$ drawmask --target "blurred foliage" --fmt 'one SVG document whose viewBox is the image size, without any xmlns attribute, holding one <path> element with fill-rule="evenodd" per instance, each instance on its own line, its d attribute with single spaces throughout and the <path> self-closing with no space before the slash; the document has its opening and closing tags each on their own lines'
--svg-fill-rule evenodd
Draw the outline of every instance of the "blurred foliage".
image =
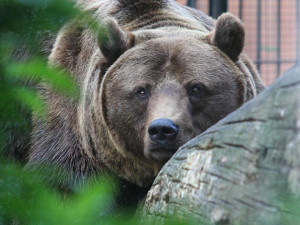
<svg viewBox="0 0 300 225">
<path fill-rule="evenodd" d="M 69 1 L 49 0 L 38 1 L 32 0 L 2 0 L 0 3 L 0 110 L 0 155 L 13 155 L 17 158 L 23 158 L 25 153 L 21 151 L 27 147 L 23 143 L 28 142 L 31 125 L 31 112 L 33 111 L 40 116 L 45 115 L 45 109 L 42 101 L 35 91 L 35 84 L 43 79 L 51 86 L 69 96 L 76 97 L 78 94 L 75 85 L 65 73 L 57 69 L 50 69 L 47 65 L 45 57 L 45 49 L 42 42 L 45 39 L 50 39 L 48 35 L 56 33 L 65 22 L 78 15 L 78 11 L 74 9 L 74 4 Z"/>
<path fill-rule="evenodd" d="M 113 196 L 113 190 L 107 180 L 101 180 L 90 185 L 88 185 L 74 196 L 63 202 L 59 196 L 54 192 L 46 187 L 41 179 L 38 179 L 28 172 L 22 171 L 20 167 L 12 164 L 7 164 L 0 167 L 0 174 L 2 175 L 0 181 L 0 224 L 7 224 L 13 221 L 17 221 L 23 224 L 103 224 L 100 218 L 100 212 L 105 212 L 108 204 Z M 109 217 L 103 222 L 108 222 Z"/>
<path fill-rule="evenodd" d="M 56 33 L 62 25 L 71 19 L 81 17 L 88 19 L 87 23 L 94 28 L 95 24 L 88 15 L 80 15 L 79 11 L 74 8 L 74 4 L 70 1 L 58 0 L 45 0 L 41 1 L 31 0 L 1 0 L 0 5 L 0 224 L 93 224 L 127 224 L 131 220 L 124 215 L 120 218 L 108 212 L 112 204 L 116 191 L 115 181 L 107 177 L 102 177 L 81 188 L 75 193 L 63 199 L 61 193 L 50 188 L 42 177 L 29 171 L 24 171 L 22 161 L 16 161 L 15 158 L 23 158 L 27 153 L 22 150 L 28 148 L 24 143 L 29 141 L 31 126 L 31 115 L 33 111 L 39 118 L 45 118 L 46 110 L 44 103 L 35 90 L 36 84 L 44 82 L 58 92 L 76 100 L 78 96 L 78 89 L 66 72 L 60 69 L 48 67 L 43 44 L 43 40 L 51 39 L 51 35 Z"/>
</svg>

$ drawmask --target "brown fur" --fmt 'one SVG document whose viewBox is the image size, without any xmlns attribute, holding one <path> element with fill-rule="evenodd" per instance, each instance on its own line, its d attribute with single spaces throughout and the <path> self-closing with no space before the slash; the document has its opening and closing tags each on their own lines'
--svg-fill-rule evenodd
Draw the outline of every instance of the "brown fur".
<svg viewBox="0 0 300 225">
<path fill-rule="evenodd" d="M 81 100 L 77 103 L 56 94 L 47 88 L 41 90 L 41 94 L 45 97 L 49 108 L 49 117 L 47 121 L 36 121 L 33 137 L 33 143 L 28 166 L 38 163 L 50 163 L 72 172 L 69 178 L 71 183 L 95 174 L 108 170 L 129 181 L 144 187 L 150 184 L 162 166 L 180 146 L 206 129 L 256 95 L 263 89 L 263 85 L 255 68 L 250 60 L 242 51 L 244 43 L 244 29 L 240 20 L 230 14 L 221 15 L 216 24 L 216 29 L 212 31 L 214 21 L 199 11 L 190 9 L 170 0 L 102 0 L 78 1 L 78 7 L 92 11 L 100 19 L 106 19 L 108 34 L 106 38 L 97 40 L 97 35 L 80 23 L 72 23 L 67 25 L 60 31 L 49 59 L 51 65 L 62 66 L 71 72 L 81 89 Z M 172 120 L 179 128 L 178 136 L 171 146 L 172 152 L 157 147 L 150 139 L 147 130 L 153 120 L 164 118 Z M 146 98 L 141 99 L 136 95 L 141 87 L 147 92 Z M 200 94 L 196 96 L 190 93 L 194 86 L 200 89 Z M 62 183 L 70 183 L 62 179 Z"/>
</svg>

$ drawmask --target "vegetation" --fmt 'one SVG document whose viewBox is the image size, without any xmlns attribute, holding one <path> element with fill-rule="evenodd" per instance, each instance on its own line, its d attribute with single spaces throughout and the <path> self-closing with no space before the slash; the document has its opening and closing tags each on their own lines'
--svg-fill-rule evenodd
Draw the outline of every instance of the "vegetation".
<svg viewBox="0 0 300 225">
<path fill-rule="evenodd" d="M 25 154 L 21 149 L 25 147 L 21 142 L 28 140 L 31 127 L 31 113 L 33 112 L 42 119 L 45 117 L 45 107 L 43 102 L 35 91 L 36 84 L 42 81 L 47 83 L 60 93 L 76 99 L 78 95 L 77 89 L 70 77 L 62 70 L 47 67 L 44 44 L 47 39 L 57 32 L 62 25 L 71 19 L 80 16 L 80 12 L 74 8 L 74 4 L 69 1 L 57 0 L 45 0 L 41 1 L 27 0 L 1 0 L 0 5 L 0 137 L 0 224 L 9 224 L 13 223 L 32 224 L 127 224 L 130 219 L 121 218 L 107 212 L 114 197 L 116 188 L 112 184 L 111 178 L 103 177 L 96 181 L 83 187 L 76 193 L 63 200 L 61 194 L 51 189 L 43 179 L 28 171 L 24 171 L 22 162 L 14 158 L 22 159 Z"/>
</svg>

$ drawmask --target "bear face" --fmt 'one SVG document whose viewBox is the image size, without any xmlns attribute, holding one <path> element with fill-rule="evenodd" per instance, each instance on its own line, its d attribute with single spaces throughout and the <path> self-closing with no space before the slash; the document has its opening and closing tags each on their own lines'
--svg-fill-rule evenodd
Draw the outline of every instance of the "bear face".
<svg viewBox="0 0 300 225">
<path fill-rule="evenodd" d="M 198 40 L 179 37 L 172 38 L 159 38 L 145 42 L 125 52 L 119 59 L 107 72 L 103 81 L 102 92 L 102 105 L 104 119 L 115 141 L 126 154 L 131 154 L 154 162 L 163 163 L 170 158 L 179 147 L 189 140 L 202 132 L 241 105 L 241 100 L 239 96 L 240 88 L 236 78 L 243 75 L 229 58 L 214 46 L 200 39 Z M 169 124 L 156 125 L 153 129 L 149 130 L 156 120 L 170 120 Z M 166 138 L 169 133 L 170 139 Z"/>
<path fill-rule="evenodd" d="M 216 22 L 215 29 L 208 33 L 200 31 L 188 31 L 179 29 L 169 30 L 140 30 L 133 32 L 123 30 L 114 19 L 107 19 L 108 37 L 104 40 L 98 40 L 98 44 L 102 57 L 93 63 L 86 79 L 84 91 L 86 95 L 81 108 L 80 119 L 82 143 L 85 150 L 100 152 L 102 162 L 111 170 L 122 177 L 141 186 L 150 184 L 164 163 L 176 152 L 179 147 L 236 109 L 263 89 L 261 82 L 250 62 L 242 52 L 244 41 L 244 29 L 239 19 L 228 13 L 222 15 Z"/>
</svg>

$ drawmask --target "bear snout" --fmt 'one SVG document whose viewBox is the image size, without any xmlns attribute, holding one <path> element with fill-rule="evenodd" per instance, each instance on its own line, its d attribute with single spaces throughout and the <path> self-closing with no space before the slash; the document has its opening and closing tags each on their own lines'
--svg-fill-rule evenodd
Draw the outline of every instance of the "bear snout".
<svg viewBox="0 0 300 225">
<path fill-rule="evenodd" d="M 177 138 L 179 131 L 179 126 L 175 125 L 173 121 L 169 119 L 157 119 L 153 121 L 152 122 L 148 129 L 148 133 L 151 140 L 152 141 L 160 147 L 165 148 L 163 147 L 168 147 L 168 145 L 172 143 Z"/>
<path fill-rule="evenodd" d="M 148 135 L 146 143 L 145 154 L 147 158 L 151 158 L 161 162 L 166 162 L 177 150 L 179 146 L 178 140 L 179 136 L 179 126 L 175 124 L 172 120 L 163 118 L 159 118 L 161 119 L 156 119 L 151 122 L 148 128 Z"/>
</svg>

